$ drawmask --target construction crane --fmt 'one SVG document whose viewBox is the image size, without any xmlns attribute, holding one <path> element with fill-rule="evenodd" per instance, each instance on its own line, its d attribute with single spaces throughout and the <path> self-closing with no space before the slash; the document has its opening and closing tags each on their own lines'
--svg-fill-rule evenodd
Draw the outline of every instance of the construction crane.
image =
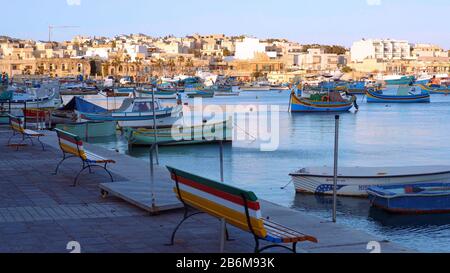
<svg viewBox="0 0 450 273">
<path fill-rule="evenodd" d="M 52 40 L 52 34 L 54 29 L 60 29 L 75 28 L 79 28 L 79 26 L 53 26 L 49 25 L 48 28 L 48 32 L 49 42 L 53 41 Z"/>
</svg>

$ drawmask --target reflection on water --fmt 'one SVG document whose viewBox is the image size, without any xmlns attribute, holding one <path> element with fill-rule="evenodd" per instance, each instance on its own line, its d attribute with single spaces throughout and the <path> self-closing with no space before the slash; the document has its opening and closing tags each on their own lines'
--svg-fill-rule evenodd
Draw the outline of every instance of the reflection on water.
<svg viewBox="0 0 450 273">
<path fill-rule="evenodd" d="M 252 190 L 261 198 L 286 206 L 305 211 L 314 215 L 330 220 L 332 204 L 331 198 L 306 195 L 296 195 L 292 184 L 282 189 L 290 180 L 289 173 L 302 167 L 333 165 L 334 114 L 312 114 L 288 113 L 289 92 L 278 93 L 244 92 L 238 97 L 224 97 L 204 100 L 203 104 L 235 105 L 239 103 L 253 105 L 274 104 L 279 106 L 279 129 L 280 141 L 279 148 L 273 152 L 260 152 L 258 141 L 247 140 L 234 142 L 226 146 L 224 154 L 225 182 Z M 360 111 L 341 114 L 340 146 L 339 161 L 340 166 L 398 166 L 431 165 L 450 165 L 450 121 L 450 96 L 433 95 L 431 104 L 367 104 L 361 101 L 364 97 L 359 97 Z M 338 222 L 359 229 L 421 251 L 450 251 L 450 215 L 403 216 L 390 215 L 377 210 L 370 209 L 369 203 L 366 199 L 339 198 L 338 207 Z M 161 165 L 169 165 L 213 178 L 219 179 L 219 149 L 217 145 L 161 147 L 160 152 Z M 148 148 L 140 147 L 128 151 L 128 145 L 122 136 L 116 138 L 89 140 L 106 148 L 141 158 L 148 161 Z M 186 100 L 191 106 L 193 100 Z"/>
</svg>

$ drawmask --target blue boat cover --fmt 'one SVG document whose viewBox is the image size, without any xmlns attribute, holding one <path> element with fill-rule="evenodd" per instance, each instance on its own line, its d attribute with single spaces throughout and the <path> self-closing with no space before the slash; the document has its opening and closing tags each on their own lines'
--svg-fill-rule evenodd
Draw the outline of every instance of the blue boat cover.
<svg viewBox="0 0 450 273">
<path fill-rule="evenodd" d="M 108 110 L 89 102 L 79 97 L 74 97 L 70 102 L 63 107 L 58 110 L 69 111 L 71 110 L 76 111 L 74 110 L 79 111 L 85 113 L 101 113 L 108 112 Z"/>
</svg>

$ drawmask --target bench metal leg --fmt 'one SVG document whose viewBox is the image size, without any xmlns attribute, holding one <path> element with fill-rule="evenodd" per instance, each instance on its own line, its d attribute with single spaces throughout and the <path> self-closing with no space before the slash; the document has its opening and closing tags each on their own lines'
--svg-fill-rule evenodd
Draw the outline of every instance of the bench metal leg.
<svg viewBox="0 0 450 273">
<path fill-rule="evenodd" d="M 41 146 L 43 151 L 45 151 L 45 148 L 43 143 L 41 142 L 40 137 L 37 137 L 37 141 L 39 142 Z"/>
<path fill-rule="evenodd" d="M 261 248 L 259 248 L 259 238 L 255 237 L 255 243 L 256 241 L 255 249 L 255 253 L 261 253 L 265 251 L 266 250 L 273 248 L 282 248 L 288 250 L 293 253 L 297 253 L 297 248 L 296 250 L 297 242 L 292 243 L 292 248 L 290 248 L 286 246 L 278 244 L 274 244 Z"/>
<path fill-rule="evenodd" d="M 74 188 L 77 184 L 77 182 L 79 177 L 84 170 L 89 169 L 89 172 L 92 173 L 92 168 L 95 167 L 101 168 L 104 169 L 109 176 L 111 180 L 111 182 L 115 182 L 114 181 L 113 177 L 111 173 L 107 168 L 107 164 L 106 162 L 104 166 L 101 165 L 91 164 L 83 162 L 83 167 L 81 171 L 79 171 L 79 172 L 75 178 L 73 186 Z"/>
<path fill-rule="evenodd" d="M 13 130 L 13 134 L 9 139 L 7 145 L 10 145 L 12 139 L 16 136 L 16 132 L 14 131 Z"/>
<path fill-rule="evenodd" d="M 196 215 L 203 214 L 203 212 L 199 212 L 193 213 L 189 215 L 188 214 L 188 210 L 186 207 L 185 210 L 184 216 L 180 223 L 177 225 L 172 234 L 170 244 L 166 244 L 169 246 L 174 246 L 175 236 L 178 230 L 185 221 L 192 217 Z"/>
<path fill-rule="evenodd" d="M 63 153 L 63 158 L 57 165 L 54 173 L 52 174 L 57 175 L 60 165 L 67 159 L 74 157 L 75 156 L 68 156 L 67 158 L 65 153 Z"/>
</svg>

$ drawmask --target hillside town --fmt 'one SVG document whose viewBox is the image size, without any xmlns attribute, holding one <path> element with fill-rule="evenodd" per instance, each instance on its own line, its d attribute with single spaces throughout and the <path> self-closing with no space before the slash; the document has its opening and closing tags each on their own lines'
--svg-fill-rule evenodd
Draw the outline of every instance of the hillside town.
<svg viewBox="0 0 450 273">
<path fill-rule="evenodd" d="M 42 75 L 54 77 L 62 77 L 82 75 L 86 78 L 128 77 L 137 82 L 144 82 L 150 77 L 170 77 L 180 74 L 192 75 L 199 71 L 205 71 L 236 78 L 242 82 L 263 78 L 272 83 L 282 83 L 291 82 L 294 78 L 313 74 L 333 73 L 337 71 L 343 72 L 347 78 L 356 80 L 371 74 L 444 74 L 450 72 L 450 62 L 449 51 L 437 45 L 423 43 L 413 44 L 405 40 L 381 39 L 362 39 L 353 43 L 350 48 L 336 45 L 304 45 L 284 39 L 261 39 L 245 36 L 227 36 L 223 34 L 201 35 L 197 34 L 184 37 L 171 36 L 156 38 L 142 34 L 118 35 L 113 38 L 76 36 L 70 41 L 60 42 L 23 40 L 4 36 L 0 38 L 0 72 L 8 74 L 11 78 L 21 75 Z"/>
</svg>

